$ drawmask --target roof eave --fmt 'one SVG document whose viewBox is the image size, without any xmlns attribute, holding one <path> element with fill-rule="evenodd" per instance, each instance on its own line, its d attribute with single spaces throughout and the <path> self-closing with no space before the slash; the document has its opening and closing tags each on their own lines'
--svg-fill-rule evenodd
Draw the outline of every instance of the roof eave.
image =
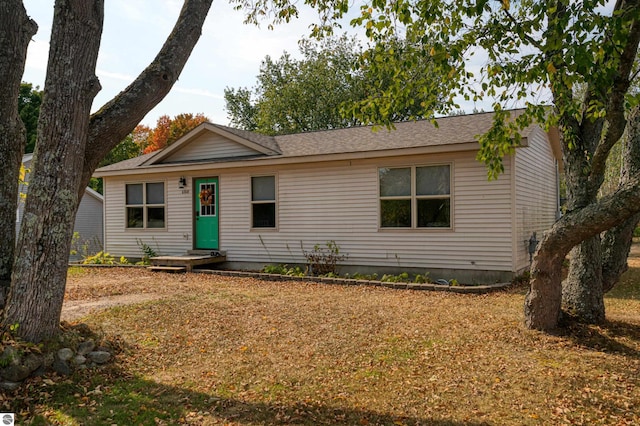
<svg viewBox="0 0 640 426">
<path fill-rule="evenodd" d="M 95 177 L 104 177 L 128 175 L 156 173 L 197 171 L 203 169 L 228 169 L 244 167 L 255 167 L 269 165 L 299 164 L 347 160 L 356 160 L 397 156 L 410 156 L 424 154 L 432 154 L 451 153 L 469 151 L 477 151 L 479 147 L 476 141 L 463 143 L 423 147 L 401 148 L 371 151 L 312 155 L 288 156 L 275 156 L 236 161 L 218 162 L 210 161 L 195 163 L 184 163 L 141 165 L 133 169 L 110 171 L 94 174 Z"/>
</svg>

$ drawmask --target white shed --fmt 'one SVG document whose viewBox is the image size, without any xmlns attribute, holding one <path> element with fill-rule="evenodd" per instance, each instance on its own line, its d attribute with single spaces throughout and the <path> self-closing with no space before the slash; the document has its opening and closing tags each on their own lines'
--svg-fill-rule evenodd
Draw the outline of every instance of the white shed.
<svg viewBox="0 0 640 426">
<path fill-rule="evenodd" d="M 102 195 L 92 189 L 87 187 L 78 209 L 75 222 L 74 232 L 78 234 L 78 238 L 74 245 L 79 246 L 85 246 L 89 254 L 93 254 L 103 249 L 103 236 L 104 222 L 103 205 L 104 199 Z M 24 201 L 21 195 L 18 205 L 18 209 L 16 217 L 16 232 L 18 232 L 24 208 Z M 22 162 L 27 172 L 24 181 L 29 182 L 29 175 L 28 170 L 31 165 L 33 154 L 27 154 L 23 156 Z M 20 194 L 28 194 L 28 185 L 20 185 Z M 83 252 L 81 251 L 77 254 L 70 256 L 70 260 L 78 260 Z"/>
</svg>

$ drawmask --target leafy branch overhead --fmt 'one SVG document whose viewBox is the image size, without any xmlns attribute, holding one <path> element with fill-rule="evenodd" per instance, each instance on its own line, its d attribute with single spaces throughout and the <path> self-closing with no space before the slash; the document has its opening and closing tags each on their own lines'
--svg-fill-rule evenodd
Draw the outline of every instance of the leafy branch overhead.
<svg viewBox="0 0 640 426">
<path fill-rule="evenodd" d="M 602 0 L 500 1 L 478 0 L 400 0 L 396 1 L 372 0 L 361 5 L 359 11 L 350 10 L 351 4 L 340 0 L 306 0 L 305 4 L 315 9 L 319 15 L 318 23 L 312 29 L 312 34 L 319 37 L 330 33 L 348 17 L 351 25 L 363 29 L 373 47 L 361 53 L 359 62 L 380 74 L 391 76 L 389 85 L 375 87 L 350 110 L 355 118 L 364 123 L 374 122 L 392 127 L 394 111 L 398 104 L 416 106 L 413 117 L 430 118 L 459 109 L 458 98 L 470 102 L 489 101 L 496 112 L 492 130 L 479 137 L 478 159 L 487 165 L 489 179 L 495 179 L 505 170 L 506 160 L 521 143 L 522 130 L 535 123 L 550 131 L 553 126 L 559 130 L 567 190 L 567 212 L 552 229 L 547 230 L 532 263 L 530 291 L 525 302 L 525 320 L 528 327 L 548 330 L 557 326 L 562 306 L 585 321 L 603 321 L 602 281 L 590 279 L 602 274 L 594 270 L 575 280 L 577 292 L 561 287 L 562 260 L 571 248 L 585 240 L 594 239 L 592 248 L 573 255 L 571 270 L 601 268 L 599 233 L 622 223 L 640 210 L 637 200 L 638 180 L 625 181 L 613 197 L 598 198 L 611 148 L 629 131 L 629 141 L 636 141 L 637 126 L 627 126 L 627 116 L 640 121 L 638 90 L 630 90 L 638 72 L 634 65 L 640 40 L 640 3 L 636 0 L 623 0 L 613 3 Z M 299 4 L 283 0 L 234 0 L 246 10 L 249 23 L 265 18 L 275 23 L 287 22 L 299 13 Z M 634 150 L 626 150 L 625 170 L 635 170 Z M 426 58 L 429 63 L 428 72 L 411 72 Z M 417 103 L 407 93 L 428 93 Z M 507 111 L 523 104 L 525 109 L 516 113 Z M 625 259 L 627 252 L 621 249 L 615 255 Z M 563 241 L 562 246 L 553 246 L 553 241 Z"/>
<path fill-rule="evenodd" d="M 433 2 L 424 0 L 388 2 L 375 0 L 361 5 L 358 15 L 350 20 L 350 26 L 363 28 L 373 47 L 360 55 L 360 64 L 366 64 L 373 73 L 389 75 L 391 85 L 372 87 L 366 98 L 350 108 L 349 112 L 361 122 L 392 125 L 397 107 L 414 103 L 413 117 L 431 117 L 460 109 L 457 99 L 469 101 L 491 100 L 495 110 L 508 109 L 525 101 L 526 115 L 513 123 L 506 114 L 498 115 L 491 139 L 483 137 L 478 158 L 489 166 L 489 174 L 493 179 L 503 170 L 502 157 L 520 143 L 516 134 L 534 120 L 548 127 L 570 120 L 600 120 L 609 114 L 615 101 L 629 107 L 638 103 L 638 94 L 626 93 L 630 73 L 620 67 L 623 57 L 636 54 L 632 44 L 625 41 L 633 33 L 630 22 L 635 19 L 637 6 L 634 2 L 622 2 L 621 10 L 613 14 L 605 0 L 536 2 L 501 2 L 458 0 Z M 246 11 L 246 21 L 256 23 L 265 19 L 272 24 L 287 22 L 299 14 L 300 4 L 283 0 L 234 0 L 238 8 Z M 307 1 L 318 12 L 319 18 L 311 33 L 322 38 L 354 14 L 348 2 L 331 0 Z M 578 86 L 588 86 L 588 99 L 573 97 L 573 89 Z M 610 148 L 607 143 L 593 160 L 598 169 Z M 429 59 L 429 72 L 417 72 L 415 67 Z M 622 88 L 623 98 L 607 95 Z M 417 105 L 411 93 L 423 93 Z M 474 60 L 483 62 L 479 67 L 471 66 Z M 573 147 L 575 143 L 568 137 L 567 143 Z M 393 47 L 400 40 L 401 46 Z"/>
</svg>

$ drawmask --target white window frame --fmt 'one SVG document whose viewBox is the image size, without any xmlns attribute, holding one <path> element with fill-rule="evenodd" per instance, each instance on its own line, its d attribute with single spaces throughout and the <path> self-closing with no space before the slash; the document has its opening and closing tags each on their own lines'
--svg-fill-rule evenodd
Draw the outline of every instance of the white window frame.
<svg viewBox="0 0 640 426">
<path fill-rule="evenodd" d="M 125 189 L 124 193 L 125 201 L 124 218 L 126 230 L 167 230 L 167 185 L 166 181 L 146 181 L 144 182 L 129 182 L 125 183 Z M 163 199 L 164 203 L 160 204 L 153 204 L 147 203 L 147 184 L 157 184 L 159 183 L 163 184 Z M 161 227 L 148 227 L 148 208 L 163 208 L 164 220 L 164 225 Z M 130 185 L 142 185 L 142 204 L 127 204 L 127 187 Z M 143 214 L 143 227 L 130 227 L 128 221 L 128 214 L 129 208 L 142 208 Z"/>
<path fill-rule="evenodd" d="M 277 231 L 279 223 L 278 216 L 279 211 L 278 204 L 278 175 L 274 173 L 268 174 L 251 175 L 249 179 L 249 189 L 250 211 L 250 229 L 257 231 Z M 274 181 L 274 200 L 258 200 L 254 201 L 253 192 L 253 179 L 262 177 L 273 177 Z M 275 225 L 272 227 L 254 227 L 254 205 L 258 204 L 274 204 L 274 219 Z"/>
<path fill-rule="evenodd" d="M 378 166 L 376 170 L 377 174 L 378 190 L 378 226 L 380 230 L 422 230 L 434 231 L 441 230 L 452 230 L 454 226 L 453 203 L 453 172 L 454 168 L 452 163 L 438 163 L 434 164 L 401 165 L 387 166 Z M 449 168 L 449 194 L 425 195 L 417 195 L 417 168 L 439 167 L 446 166 Z M 445 199 L 449 199 L 449 227 L 418 227 L 418 200 L 423 200 L 433 199 L 438 200 Z M 410 195 L 392 196 L 382 196 L 380 192 L 380 169 L 410 169 Z M 411 226 L 402 227 L 382 226 L 382 200 L 410 200 Z"/>
</svg>

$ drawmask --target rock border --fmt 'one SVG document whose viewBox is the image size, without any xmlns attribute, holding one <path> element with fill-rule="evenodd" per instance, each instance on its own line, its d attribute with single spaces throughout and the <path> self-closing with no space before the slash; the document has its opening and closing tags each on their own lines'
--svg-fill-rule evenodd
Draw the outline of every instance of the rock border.
<svg viewBox="0 0 640 426">
<path fill-rule="evenodd" d="M 0 353 L 0 390 L 9 391 L 15 391 L 29 378 L 35 376 L 42 376 L 53 371 L 61 376 L 69 376 L 75 371 L 100 367 L 107 364 L 115 358 L 115 352 L 112 348 L 99 344 L 92 338 L 80 341 L 77 345 L 70 347 L 66 345 L 58 350 L 50 352 L 42 352 L 34 347 L 14 342 L 4 342 L 2 353 Z"/>
<path fill-rule="evenodd" d="M 232 277 L 256 278 L 268 281 L 287 281 L 310 282 L 340 285 L 356 285 L 386 287 L 394 289 L 428 291 L 438 291 L 467 294 L 485 294 L 503 290 L 515 285 L 511 282 L 476 285 L 446 285 L 431 283 L 422 283 L 388 282 L 376 280 L 353 279 L 334 277 L 336 278 L 309 276 L 295 276 L 265 273 L 261 272 L 228 270 L 198 269 L 193 269 L 191 273 L 198 273 Z M 126 264 L 122 265 L 98 264 L 80 264 L 70 263 L 69 266 L 82 267 L 110 268 L 117 267 L 124 267 L 147 268 L 148 265 L 130 265 Z"/>
<path fill-rule="evenodd" d="M 429 283 L 384 282 L 384 281 L 356 279 L 303 276 L 303 277 L 247 271 L 233 271 L 201 269 L 194 269 L 192 273 L 198 273 L 232 277 L 255 278 L 267 281 L 286 281 L 311 282 L 325 284 L 343 285 L 372 286 L 382 287 L 405 290 L 434 291 L 438 291 L 467 294 L 485 294 L 502 290 L 509 288 L 513 285 L 512 282 L 480 285 L 444 285 Z"/>
</svg>

